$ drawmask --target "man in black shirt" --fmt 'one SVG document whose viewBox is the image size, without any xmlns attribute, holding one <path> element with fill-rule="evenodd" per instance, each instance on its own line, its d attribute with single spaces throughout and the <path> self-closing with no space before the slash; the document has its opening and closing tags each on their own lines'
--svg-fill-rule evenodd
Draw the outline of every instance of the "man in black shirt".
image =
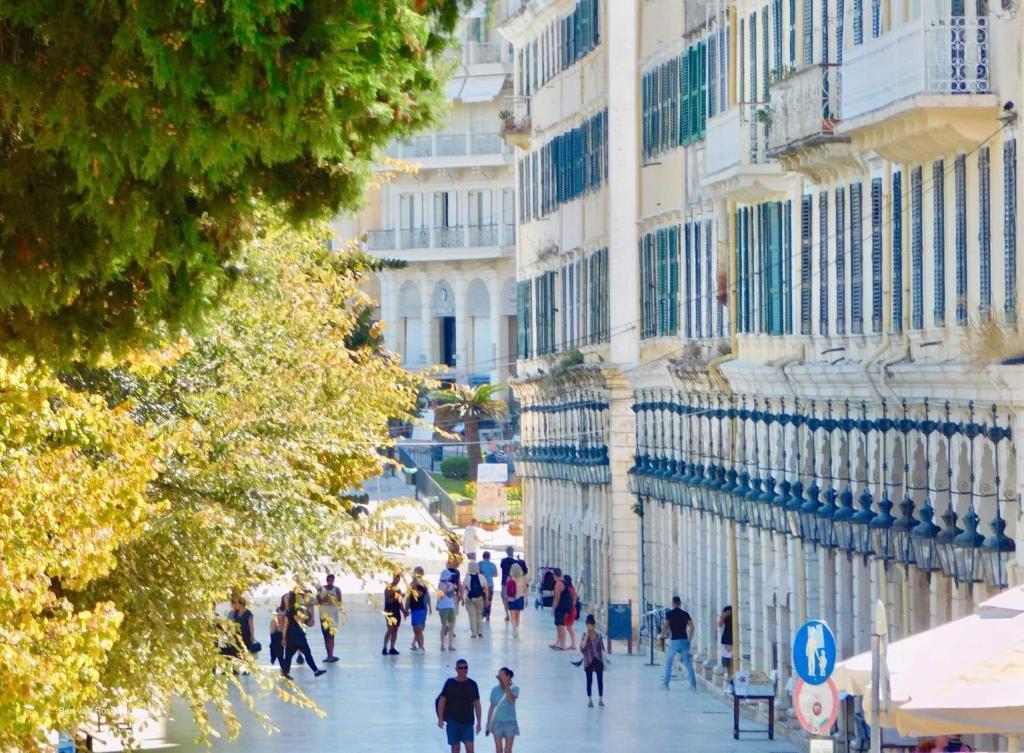
<svg viewBox="0 0 1024 753">
<path fill-rule="evenodd" d="M 508 605 L 508 598 L 505 587 L 510 574 L 511 567 L 515 564 L 519 564 L 525 577 L 528 571 L 525 561 L 514 556 L 514 549 L 511 545 L 506 548 L 506 556 L 500 561 L 501 583 L 501 595 L 502 601 L 505 611 L 505 620 L 510 621 Z"/>
<path fill-rule="evenodd" d="M 696 690 L 696 676 L 689 653 L 689 642 L 693 635 L 694 627 L 690 614 L 681 608 L 681 599 L 678 595 L 672 598 L 672 609 L 667 611 L 662 624 L 661 636 L 663 640 L 669 637 L 670 643 L 666 653 L 662 686 L 668 690 L 670 682 L 675 655 L 679 654 L 683 664 L 689 672 L 691 687 Z"/>
<path fill-rule="evenodd" d="M 732 647 L 733 643 L 732 630 L 732 613 L 731 606 L 725 606 L 719 618 L 718 623 L 722 629 L 720 641 L 721 651 L 721 661 L 724 668 L 727 679 L 731 679 L 732 671 Z"/>
<path fill-rule="evenodd" d="M 439 728 L 446 728 L 447 737 L 452 753 L 459 753 L 460 747 L 464 743 L 466 753 L 474 753 L 474 712 L 476 720 L 475 733 L 479 733 L 481 729 L 482 711 L 478 686 L 468 675 L 468 662 L 464 659 L 459 659 L 455 665 L 456 677 L 447 679 L 437 700 L 436 709 Z"/>
</svg>

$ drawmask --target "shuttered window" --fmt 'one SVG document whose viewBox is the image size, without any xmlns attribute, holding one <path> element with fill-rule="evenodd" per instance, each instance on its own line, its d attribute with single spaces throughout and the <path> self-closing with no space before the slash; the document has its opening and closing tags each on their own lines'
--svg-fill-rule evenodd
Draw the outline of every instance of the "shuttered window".
<svg viewBox="0 0 1024 753">
<path fill-rule="evenodd" d="M 736 327 L 738 332 L 750 332 L 750 271 L 749 248 L 747 229 L 747 218 L 748 208 L 742 208 L 736 212 L 735 219 L 736 247 L 737 293 L 737 318 Z"/>
<path fill-rule="evenodd" d="M 932 191 L 933 197 L 933 317 L 935 326 L 943 326 L 945 319 L 945 238 L 944 205 L 944 180 L 945 176 L 943 160 L 938 160 L 932 165 L 933 177 Z"/>
<path fill-rule="evenodd" d="M 712 311 L 720 307 L 715 306 L 715 299 L 713 293 L 713 284 L 714 278 L 712 256 L 712 221 L 707 220 L 704 225 L 705 265 L 705 283 L 700 294 L 703 299 L 706 313 L 705 328 L 706 336 L 714 336 Z"/>
<path fill-rule="evenodd" d="M 818 215 L 819 223 L 819 256 L 818 260 L 819 268 L 819 334 L 826 337 L 829 333 L 829 277 L 830 271 L 829 248 L 829 191 L 820 191 L 819 196 L 819 211 Z"/>
<path fill-rule="evenodd" d="M 812 234 L 812 195 L 804 195 L 801 199 L 800 222 L 800 332 L 803 336 L 812 334 Z"/>
<path fill-rule="evenodd" d="M 863 0 L 853 0 L 853 41 L 854 45 L 861 45 L 864 39 L 863 30 Z"/>
<path fill-rule="evenodd" d="M 646 338 L 678 334 L 679 279 L 679 226 L 673 226 L 645 234 L 638 244 L 641 269 L 641 337 Z"/>
<path fill-rule="evenodd" d="M 863 237 L 862 214 L 862 195 L 861 184 L 855 183 L 850 186 L 850 236 L 851 284 L 850 288 L 851 296 L 851 334 L 863 334 L 863 311 L 864 301 L 863 278 Z"/>
<path fill-rule="evenodd" d="M 796 4 L 797 0 L 789 0 L 788 14 L 789 26 L 789 38 L 788 42 L 789 46 L 789 54 L 788 59 L 790 66 L 794 66 L 796 62 L 796 51 L 797 47 L 796 30 L 797 9 Z"/>
<path fill-rule="evenodd" d="M 773 202 L 759 206 L 761 219 L 760 226 L 761 269 L 759 276 L 763 281 L 760 305 L 761 309 L 761 330 L 773 335 L 785 334 L 786 326 L 786 307 L 784 299 L 786 292 L 786 275 L 784 267 L 787 259 L 791 258 L 790 243 L 784 237 L 788 223 L 783 216 L 784 210 L 789 211 L 790 203 Z"/>
<path fill-rule="evenodd" d="M 542 274 L 534 279 L 535 324 L 537 341 L 537 355 L 545 355 L 555 352 L 556 348 L 555 334 L 556 330 L 555 302 L 556 274 L 553 270 Z"/>
<path fill-rule="evenodd" d="M 836 274 L 836 334 L 843 336 L 846 332 L 846 293 L 847 289 L 846 270 L 847 266 L 846 259 L 846 197 L 844 188 L 838 187 L 835 192 L 835 234 L 836 256 L 835 262 Z"/>
<path fill-rule="evenodd" d="M 882 30 L 882 5 L 881 0 L 872 0 L 872 38 L 877 38 L 881 36 Z"/>
<path fill-rule="evenodd" d="M 693 300 L 694 335 L 702 338 L 705 334 L 703 327 L 702 288 L 703 290 L 702 259 L 703 251 L 701 223 L 697 222 L 692 224 L 693 242 L 693 286 L 687 290 L 687 295 Z"/>
<path fill-rule="evenodd" d="M 980 313 L 986 317 L 991 311 L 992 297 L 991 240 L 991 203 L 990 180 L 990 147 L 983 147 L 978 153 L 979 230 L 980 279 L 979 302 Z"/>
<path fill-rule="evenodd" d="M 772 35 L 773 57 L 773 67 L 777 76 L 781 75 L 783 68 L 783 21 L 782 17 L 783 11 L 783 4 L 782 0 L 773 0 L 772 11 Z"/>
<path fill-rule="evenodd" d="M 836 0 L 836 64 L 842 64 L 843 60 L 843 49 L 845 41 L 845 2 L 848 0 Z"/>
<path fill-rule="evenodd" d="M 532 297 L 532 284 L 529 280 L 517 282 L 517 357 L 521 359 L 527 359 L 531 357 Z"/>
<path fill-rule="evenodd" d="M 781 274 L 781 295 L 783 318 L 783 329 L 785 334 L 793 334 L 794 330 L 793 317 L 793 243 L 792 220 L 792 201 L 786 201 L 782 208 L 782 217 L 781 228 L 783 252 Z"/>
<path fill-rule="evenodd" d="M 809 65 L 813 63 L 813 0 L 803 0 L 803 30 L 802 61 L 804 65 Z"/>
<path fill-rule="evenodd" d="M 602 186 L 607 176 L 607 111 L 602 111 L 579 126 L 555 137 L 532 155 L 534 160 L 540 159 L 542 197 L 537 216 L 544 216 L 562 205 Z"/>
<path fill-rule="evenodd" d="M 1017 316 L 1017 225 L 1016 221 L 1017 203 L 1017 166 L 1016 139 L 1011 139 L 1003 143 L 1003 181 L 1004 203 L 1003 234 L 1004 252 L 1004 313 L 1007 323 L 1015 323 Z"/>
<path fill-rule="evenodd" d="M 914 168 L 911 173 L 911 283 L 912 306 L 911 325 L 913 329 L 922 329 L 924 325 L 923 220 L 923 169 L 919 166 Z"/>
<path fill-rule="evenodd" d="M 882 330 L 883 318 L 882 274 L 883 218 L 882 198 L 883 194 L 883 182 L 881 178 L 874 178 L 871 184 L 871 269 L 872 331 L 879 334 Z"/>
<path fill-rule="evenodd" d="M 892 311 L 891 316 L 892 331 L 898 333 L 903 332 L 903 214 L 902 173 L 897 171 L 892 175 L 892 259 L 891 282 Z"/>
<path fill-rule="evenodd" d="M 956 319 L 958 325 L 966 325 L 968 320 L 967 259 L 967 226 L 966 203 L 966 155 L 959 155 L 954 161 L 955 215 L 955 263 Z"/>
</svg>

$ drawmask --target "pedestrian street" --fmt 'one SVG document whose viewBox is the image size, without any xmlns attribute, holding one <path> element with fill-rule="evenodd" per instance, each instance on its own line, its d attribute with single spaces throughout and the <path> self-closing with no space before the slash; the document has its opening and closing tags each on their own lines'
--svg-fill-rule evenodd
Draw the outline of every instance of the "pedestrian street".
<svg viewBox="0 0 1024 753">
<path fill-rule="evenodd" d="M 669 750 L 768 753 L 793 753 L 797 749 L 777 731 L 774 742 L 752 733 L 734 742 L 731 732 L 731 707 L 707 693 L 691 691 L 679 675 L 667 692 L 660 687 L 661 667 L 647 666 L 647 655 L 625 655 L 625 644 L 615 643 L 605 675 L 605 708 L 587 708 L 584 671 L 569 663 L 580 656 L 577 652 L 556 652 L 548 647 L 554 636 L 550 612 L 534 610 L 531 598 L 523 615 L 521 639 L 515 642 L 499 602 L 482 639 L 470 640 L 466 610 L 459 611 L 455 652 L 439 652 L 437 612 L 428 619 L 426 654 L 410 653 L 411 628 L 403 621 L 399 637 L 400 656 L 381 656 L 384 623 L 377 593 L 372 604 L 369 595 L 344 592 L 347 621 L 340 629 L 336 651 L 341 661 L 327 666 L 327 674 L 316 679 L 307 667 L 292 665 L 294 680 L 327 715 L 322 718 L 279 700 L 272 694 L 259 694 L 257 705 L 279 730 L 270 737 L 249 712 L 239 709 L 243 730 L 236 741 L 214 740 L 213 752 L 267 753 L 290 750 L 318 753 L 322 751 L 390 751 L 394 753 L 449 750 L 434 714 L 434 701 L 446 678 L 453 675 L 456 658 L 468 659 L 470 677 L 479 684 L 486 719 L 487 701 L 497 670 L 506 665 L 515 671 L 514 683 L 522 689 L 517 711 L 521 734 L 513 748 L 520 753 L 549 753 L 563 748 L 587 753 Z M 167 728 L 168 742 L 183 753 L 208 749 L 193 742 L 193 730 L 186 711 L 178 707 Z M 267 647 L 271 597 L 255 603 L 257 638 Z M 319 662 L 325 654 L 319 630 L 308 631 L 314 657 Z M 480 734 L 476 751 L 493 751 L 493 741 Z M 278 672 L 269 668 L 266 648 L 258 658 L 265 671 Z M 243 685 L 257 692 L 253 677 L 241 677 Z M 439 563 L 433 563 L 427 572 L 436 580 Z M 748 718 L 740 726 L 755 726 Z"/>
</svg>

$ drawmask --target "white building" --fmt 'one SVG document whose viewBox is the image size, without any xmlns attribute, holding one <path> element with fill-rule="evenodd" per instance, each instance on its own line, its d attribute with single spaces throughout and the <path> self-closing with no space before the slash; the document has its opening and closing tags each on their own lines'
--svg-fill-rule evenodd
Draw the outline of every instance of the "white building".
<svg viewBox="0 0 1024 753">
<path fill-rule="evenodd" d="M 515 388 L 522 400 L 527 550 L 537 563 L 559 565 L 599 585 L 591 604 L 634 600 L 633 617 L 679 593 L 698 623 L 696 648 L 708 671 L 717 666 L 717 613 L 732 601 L 743 668 L 788 677 L 791 633 L 808 616 L 830 622 L 845 656 L 868 648 L 870 603 L 885 600 L 893 638 L 957 617 L 1020 573 L 1020 457 L 1024 371 L 1012 358 L 1021 355 L 1018 170 L 1021 19 L 1017 3 L 968 0 L 534 0 L 500 28 L 516 49 L 516 91 L 530 120 L 517 130 L 519 370 Z"/>
<path fill-rule="evenodd" d="M 392 162 L 377 166 L 383 180 L 363 212 L 335 222 L 337 239 L 364 237 L 366 251 L 380 258 L 404 261 L 406 267 L 378 273 L 379 288 L 370 291 L 379 300 L 387 347 L 401 356 L 403 365 L 414 370 L 435 366 L 439 378 L 466 383 L 502 383 L 515 368 L 515 296 L 513 254 L 515 234 L 512 151 L 502 140 L 500 113 L 510 92 L 512 64 L 511 49 L 493 29 L 518 2 L 507 0 L 491 7 L 481 0 L 467 15 L 460 28 L 461 50 L 454 56 L 455 70 L 446 90 L 451 109 L 444 126 L 390 147 L 388 156 L 416 169 L 396 169 Z"/>
</svg>

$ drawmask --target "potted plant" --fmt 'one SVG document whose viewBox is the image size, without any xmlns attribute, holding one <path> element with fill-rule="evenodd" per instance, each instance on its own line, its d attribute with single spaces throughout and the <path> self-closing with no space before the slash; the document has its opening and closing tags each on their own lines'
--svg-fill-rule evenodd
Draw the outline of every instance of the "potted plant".
<svg viewBox="0 0 1024 753">
<path fill-rule="evenodd" d="M 508 521 L 507 528 L 509 534 L 513 536 L 522 536 L 523 532 L 523 524 L 521 520 L 517 519 L 512 519 Z"/>
<path fill-rule="evenodd" d="M 492 532 L 496 531 L 500 526 L 500 522 L 492 518 L 488 518 L 480 522 L 481 529 L 488 532 Z"/>
</svg>

